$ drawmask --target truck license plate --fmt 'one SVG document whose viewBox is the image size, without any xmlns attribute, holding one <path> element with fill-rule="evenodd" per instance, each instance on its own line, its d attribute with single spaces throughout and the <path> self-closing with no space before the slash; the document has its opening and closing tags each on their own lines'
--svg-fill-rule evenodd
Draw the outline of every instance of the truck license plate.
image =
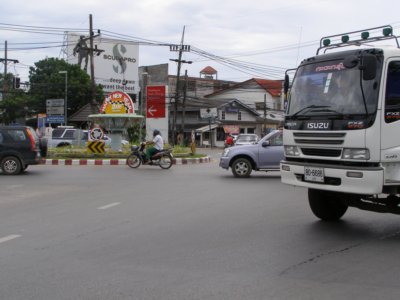
<svg viewBox="0 0 400 300">
<path fill-rule="evenodd" d="M 311 167 L 304 167 L 304 180 L 307 181 L 315 182 L 319 182 L 323 183 L 324 181 L 324 170 L 323 168 Z"/>
</svg>

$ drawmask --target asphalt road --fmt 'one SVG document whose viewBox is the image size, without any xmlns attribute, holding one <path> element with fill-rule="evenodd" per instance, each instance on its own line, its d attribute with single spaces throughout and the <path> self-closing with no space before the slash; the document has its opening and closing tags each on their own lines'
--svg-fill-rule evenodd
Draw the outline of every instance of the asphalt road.
<svg viewBox="0 0 400 300">
<path fill-rule="evenodd" d="M 126 166 L 30 166 L 27 172 L 20 176 L 0 176 L 0 299 L 38 299 L 42 300 L 87 299 L 138 299 L 142 300 L 221 299 L 237 300 L 268 299 L 398 299 L 400 295 L 399 272 L 399 258 L 400 216 L 372 213 L 350 208 L 340 223 L 319 222 L 311 213 L 306 198 L 306 190 L 281 184 L 279 173 L 254 173 L 250 179 L 233 179 L 231 172 L 220 169 L 215 159 L 212 163 L 173 166 L 169 171 L 147 165 L 134 170 Z"/>
</svg>

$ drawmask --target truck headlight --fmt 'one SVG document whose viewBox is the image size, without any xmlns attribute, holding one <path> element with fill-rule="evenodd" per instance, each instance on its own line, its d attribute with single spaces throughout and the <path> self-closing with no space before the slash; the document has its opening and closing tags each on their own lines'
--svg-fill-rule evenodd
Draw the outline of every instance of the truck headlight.
<svg viewBox="0 0 400 300">
<path fill-rule="evenodd" d="M 368 149 L 360 149 L 354 148 L 356 149 L 349 148 L 345 148 L 344 150 L 343 148 L 342 157 L 344 159 L 351 159 L 362 160 L 366 160 L 370 159 L 370 154 Z"/>
<path fill-rule="evenodd" d="M 296 146 L 284 146 L 285 156 L 300 156 L 300 152 L 298 147 Z"/>
</svg>

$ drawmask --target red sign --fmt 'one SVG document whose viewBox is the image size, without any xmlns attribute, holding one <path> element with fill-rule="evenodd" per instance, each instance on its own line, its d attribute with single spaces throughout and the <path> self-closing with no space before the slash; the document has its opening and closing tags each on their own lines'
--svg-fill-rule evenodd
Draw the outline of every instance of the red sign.
<svg viewBox="0 0 400 300">
<path fill-rule="evenodd" d="M 166 108 L 165 110 L 166 102 L 166 87 L 164 86 L 147 86 L 146 91 L 147 98 L 146 101 L 147 105 L 146 110 L 146 117 L 149 118 L 165 118 L 165 114 Z"/>
</svg>

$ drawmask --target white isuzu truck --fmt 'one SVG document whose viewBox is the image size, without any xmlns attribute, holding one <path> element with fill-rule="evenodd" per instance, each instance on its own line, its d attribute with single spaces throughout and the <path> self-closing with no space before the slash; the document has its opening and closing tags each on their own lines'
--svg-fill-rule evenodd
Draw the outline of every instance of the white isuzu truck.
<svg viewBox="0 0 400 300">
<path fill-rule="evenodd" d="M 308 188 L 308 199 L 312 212 L 320 219 L 330 221 L 338 220 L 343 216 L 349 206 L 372 211 L 400 214 L 400 49 L 398 40 L 390 25 L 331 36 L 322 38 L 316 56 L 303 60 L 297 70 L 292 81 L 286 73 L 284 87 L 287 103 L 283 137 L 285 157 L 280 166 L 283 183 Z"/>
</svg>

